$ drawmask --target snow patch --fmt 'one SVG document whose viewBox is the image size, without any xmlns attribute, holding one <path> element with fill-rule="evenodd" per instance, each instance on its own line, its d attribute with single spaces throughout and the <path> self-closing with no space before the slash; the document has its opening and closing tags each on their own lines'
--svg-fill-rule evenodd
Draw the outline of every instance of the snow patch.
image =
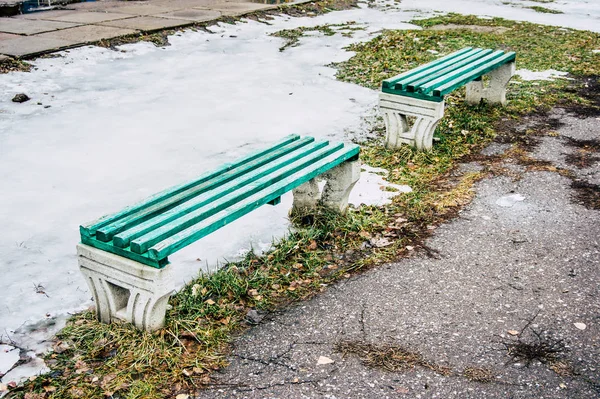
<svg viewBox="0 0 600 399">
<path fill-rule="evenodd" d="M 361 165 L 362 169 L 359 182 L 355 186 L 350 195 L 349 202 L 358 208 L 361 205 L 382 205 L 391 203 L 393 197 L 402 193 L 407 193 L 412 191 L 411 187 L 404 185 L 397 185 L 384 180 L 383 175 L 387 175 L 388 171 L 382 168 L 376 168 L 365 165 Z"/>
<path fill-rule="evenodd" d="M 20 359 L 20 350 L 10 345 L 0 344 L 0 375 L 6 374 Z"/>
<path fill-rule="evenodd" d="M 532 71 L 525 69 L 516 70 L 515 74 L 520 76 L 521 79 L 525 81 L 542 80 L 554 80 L 554 78 L 562 78 L 568 74 L 568 72 L 553 70 L 555 69 L 550 69 L 543 71 Z"/>
<path fill-rule="evenodd" d="M 511 207 L 517 203 L 525 200 L 524 196 L 520 194 L 511 194 L 503 196 L 496 201 L 496 204 L 502 207 Z"/>
</svg>

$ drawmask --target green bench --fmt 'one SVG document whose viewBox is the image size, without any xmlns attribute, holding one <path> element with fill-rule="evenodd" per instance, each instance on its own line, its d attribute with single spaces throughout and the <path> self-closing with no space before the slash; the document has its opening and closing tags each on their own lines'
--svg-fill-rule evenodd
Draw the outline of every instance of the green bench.
<svg viewBox="0 0 600 399">
<path fill-rule="evenodd" d="M 379 104 L 386 126 L 386 145 L 393 148 L 405 143 L 420 149 L 431 149 L 434 130 L 444 113 L 444 96 L 461 87 L 466 85 L 466 101 L 475 104 L 484 99 L 491 103 L 506 104 L 506 87 L 515 71 L 516 53 L 468 47 L 383 81 Z M 484 84 L 484 74 L 489 76 L 489 86 Z M 410 127 L 408 117 L 416 118 Z"/>
<path fill-rule="evenodd" d="M 94 296 L 98 317 L 101 321 L 109 323 L 117 319 L 129 321 L 141 329 L 152 330 L 162 327 L 168 299 L 173 290 L 171 267 L 168 256 L 265 204 L 277 205 L 283 194 L 292 191 L 294 196 L 293 209 L 302 210 L 315 207 L 318 202 L 339 212 L 344 212 L 348 205 L 348 197 L 360 174 L 359 146 L 291 135 L 268 148 L 249 155 L 235 162 L 227 164 L 194 180 L 168 189 L 113 214 L 108 215 L 80 227 L 81 242 L 78 246 L 79 265 Z M 317 178 L 328 181 L 320 194 Z"/>
</svg>

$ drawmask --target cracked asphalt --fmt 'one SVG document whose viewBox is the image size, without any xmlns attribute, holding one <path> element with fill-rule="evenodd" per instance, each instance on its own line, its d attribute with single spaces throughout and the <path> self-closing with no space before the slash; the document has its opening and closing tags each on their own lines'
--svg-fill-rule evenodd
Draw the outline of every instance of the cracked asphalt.
<svg viewBox="0 0 600 399">
<path fill-rule="evenodd" d="M 600 166 L 593 155 L 583 167 L 568 162 L 569 155 L 581 150 L 571 144 L 575 141 L 600 139 L 600 118 L 594 116 L 583 119 L 558 109 L 551 115 L 562 121 L 555 136 L 543 136 L 529 155 L 571 172 L 572 178 L 560 173 L 529 168 L 508 157 L 502 162 L 510 174 L 486 178 L 475 185 L 475 199 L 453 221 L 438 227 L 425 244 L 434 251 L 416 251 L 413 257 L 379 267 L 331 286 L 321 295 L 279 313 L 270 315 L 235 341 L 230 366 L 214 374 L 216 383 L 197 398 L 600 398 L 600 212 L 582 200 L 571 186 L 574 178 L 596 186 L 600 181 Z M 451 375 L 441 375 L 429 368 L 416 367 L 407 371 L 393 372 L 365 366 L 356 355 L 337 353 L 334 347 L 342 341 L 395 345 L 420 353 L 430 363 L 451 368 Z M 506 346 L 517 342 L 539 343 L 536 332 L 549 342 L 562 342 L 566 346 L 559 363 L 528 362 L 510 357 Z M 464 369 L 480 368 L 492 371 L 492 381 L 487 383 L 472 381 L 464 376 Z M 511 145 L 494 143 L 482 153 L 490 155 L 506 151 Z M 483 166 L 471 163 L 462 167 L 469 171 Z"/>
</svg>

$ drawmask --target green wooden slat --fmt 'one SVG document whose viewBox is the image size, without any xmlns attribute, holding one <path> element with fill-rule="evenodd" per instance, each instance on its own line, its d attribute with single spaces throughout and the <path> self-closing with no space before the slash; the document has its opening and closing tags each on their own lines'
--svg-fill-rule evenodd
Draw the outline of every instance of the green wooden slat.
<svg viewBox="0 0 600 399">
<path fill-rule="evenodd" d="M 440 76 L 440 71 L 445 71 L 452 68 L 456 65 L 463 65 L 465 63 L 477 58 L 482 52 L 490 52 L 493 50 L 487 50 L 476 48 L 448 60 L 433 67 L 425 70 L 421 72 L 400 80 L 395 83 L 394 88 L 396 90 L 405 90 L 412 86 L 417 85 L 415 82 L 427 81 L 433 79 L 434 75 Z"/>
<path fill-rule="evenodd" d="M 316 151 L 328 145 L 328 141 L 320 141 L 305 145 L 300 147 L 291 152 L 264 165 L 199 195 L 150 219 L 143 222 L 115 235 L 113 241 L 115 246 L 123 248 L 129 246 L 131 241 L 172 221 L 186 215 L 199 208 L 206 206 L 213 207 L 212 203 L 221 198 L 234 191 L 243 192 L 246 188 L 248 184 L 265 176 L 276 173 L 287 165 L 307 156 Z M 214 213 L 219 210 L 210 210 Z"/>
<path fill-rule="evenodd" d="M 82 243 L 104 251 L 118 255 L 141 263 L 155 268 L 162 268 L 169 263 L 167 257 L 160 260 L 151 259 L 148 254 L 137 254 L 125 249 L 114 247 L 111 243 L 107 243 L 99 241 L 92 237 L 82 237 Z"/>
<path fill-rule="evenodd" d="M 466 74 L 484 64 L 497 58 L 502 56 L 503 52 L 498 50 L 481 58 L 470 64 L 457 69 L 448 74 L 445 75 L 420 86 L 418 91 L 422 93 L 427 93 L 437 89 L 441 86 L 454 79 L 461 76 Z"/>
<path fill-rule="evenodd" d="M 436 66 L 437 65 L 446 62 L 467 52 L 472 50 L 472 47 L 467 47 L 460 50 L 450 54 L 428 63 L 403 73 L 387 79 L 382 81 L 382 88 L 388 89 L 392 89 L 395 85 L 398 80 L 406 78 Z"/>
<path fill-rule="evenodd" d="M 412 82 L 402 88 L 410 92 L 414 92 L 419 90 L 420 86 L 432 81 L 438 78 L 442 77 L 447 74 L 453 74 L 455 70 L 467 65 L 475 63 L 480 59 L 491 53 L 494 50 L 488 49 L 481 50 L 470 56 L 457 62 L 443 68 L 434 73 L 432 73 Z"/>
<path fill-rule="evenodd" d="M 159 214 L 189 200 L 190 199 L 216 187 L 227 183 L 232 180 L 237 178 L 242 175 L 250 172 L 278 158 L 307 145 L 315 139 L 311 137 L 306 137 L 290 143 L 242 165 L 219 175 L 213 178 L 173 195 L 163 198 L 163 200 L 129 215 L 121 218 L 105 226 L 98 229 L 96 233 L 96 238 L 101 241 L 110 241 L 116 234 L 148 220 Z"/>
<path fill-rule="evenodd" d="M 242 165 L 292 142 L 300 139 L 299 135 L 291 135 L 286 137 L 271 147 L 261 151 L 249 155 L 235 162 L 225 164 L 216 170 L 204 174 L 192 181 L 172 187 L 149 197 L 142 201 L 127 207 L 116 213 L 106 215 L 90 223 L 80 226 L 80 232 L 82 237 L 93 237 L 98 229 L 114 221 L 127 216 L 141 209 L 152 205 L 166 197 L 173 195 L 228 171 Z"/>
<path fill-rule="evenodd" d="M 182 231 L 154 245 L 149 251 L 150 258 L 157 260 L 164 259 L 171 254 L 220 228 L 259 207 L 327 171 L 339 164 L 358 155 L 359 147 L 355 145 L 351 145 L 297 172 L 285 179 L 270 186 L 248 198 L 214 215 L 209 218 Z"/>
<path fill-rule="evenodd" d="M 501 57 L 485 64 L 471 71 L 465 75 L 461 76 L 438 87 L 434 91 L 434 95 L 442 96 L 471 81 L 478 77 L 486 74 L 497 67 L 515 60 L 517 55 L 513 52 L 505 54 Z"/>
<path fill-rule="evenodd" d="M 238 202 L 264 188 L 272 185 L 307 166 L 315 163 L 332 153 L 342 148 L 344 144 L 341 143 L 333 145 L 329 145 L 314 152 L 280 169 L 275 173 L 264 176 L 241 188 L 240 190 L 232 192 L 200 208 L 181 216 L 177 219 L 171 221 L 131 241 L 131 250 L 136 253 L 140 254 L 146 252 L 148 248 L 161 241 L 195 224 L 217 212 Z"/>
</svg>

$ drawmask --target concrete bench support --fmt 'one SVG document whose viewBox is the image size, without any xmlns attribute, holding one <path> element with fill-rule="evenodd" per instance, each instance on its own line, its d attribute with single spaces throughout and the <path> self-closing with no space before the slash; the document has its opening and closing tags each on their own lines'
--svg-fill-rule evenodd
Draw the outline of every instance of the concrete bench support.
<svg viewBox="0 0 600 399">
<path fill-rule="evenodd" d="M 77 244 L 77 250 L 80 269 L 85 277 L 94 298 L 98 318 L 101 322 L 110 323 L 119 320 L 127 321 L 142 330 L 152 331 L 164 327 L 166 309 L 169 297 L 173 291 L 172 264 L 161 269 L 150 267 L 129 259 L 116 255 L 82 244 Z"/>
<path fill-rule="evenodd" d="M 319 180 L 326 180 L 322 195 L 319 191 L 318 180 L 314 178 L 293 190 L 293 207 L 291 213 L 302 213 L 315 208 L 320 201 L 323 206 L 339 213 L 343 213 L 347 210 L 349 197 L 352 189 L 360 177 L 360 164 L 359 160 L 347 161 L 337 166 L 319 177 Z"/>
<path fill-rule="evenodd" d="M 466 88 L 466 102 L 473 104 L 479 104 L 483 98 L 490 103 L 506 105 L 506 88 L 516 69 L 515 62 L 511 62 L 503 65 L 488 73 L 490 79 L 488 87 L 484 87 L 484 83 L 482 79 L 467 83 Z"/>
<path fill-rule="evenodd" d="M 423 100 L 405 96 L 385 93 L 381 92 L 379 106 L 382 113 L 386 127 L 386 146 L 392 148 L 398 148 L 402 144 L 407 144 L 421 150 L 427 150 L 431 149 L 432 145 L 433 134 L 437 125 L 444 114 L 444 101 L 438 102 Z M 416 118 L 412 126 L 409 126 L 408 116 Z"/>
</svg>

